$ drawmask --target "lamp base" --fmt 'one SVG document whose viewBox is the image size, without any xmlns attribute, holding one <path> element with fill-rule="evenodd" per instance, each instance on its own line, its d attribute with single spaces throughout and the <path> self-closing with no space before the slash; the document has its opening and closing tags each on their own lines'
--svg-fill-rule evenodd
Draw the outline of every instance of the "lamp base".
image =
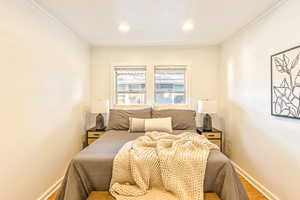
<svg viewBox="0 0 300 200">
<path fill-rule="evenodd" d="M 106 129 L 106 127 L 102 127 L 104 128 L 98 129 L 95 128 L 94 130 L 97 131 L 105 131 Z"/>
<path fill-rule="evenodd" d="M 96 124 L 95 129 L 98 130 L 104 130 L 106 128 L 104 124 L 104 118 L 102 114 L 100 112 L 96 117 Z"/>
<path fill-rule="evenodd" d="M 212 120 L 210 115 L 209 114 L 205 114 L 204 118 L 203 119 L 203 131 L 212 131 Z"/>
</svg>

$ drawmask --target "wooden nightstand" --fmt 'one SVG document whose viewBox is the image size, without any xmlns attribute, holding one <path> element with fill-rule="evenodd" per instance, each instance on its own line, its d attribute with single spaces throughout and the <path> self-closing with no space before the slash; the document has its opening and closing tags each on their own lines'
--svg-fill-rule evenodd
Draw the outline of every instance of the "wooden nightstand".
<svg viewBox="0 0 300 200">
<path fill-rule="evenodd" d="M 103 130 L 99 130 L 93 129 L 89 129 L 88 131 L 87 129 L 86 138 L 86 146 L 92 143 L 96 140 L 107 131 Z"/>
<path fill-rule="evenodd" d="M 198 127 L 197 130 L 198 133 L 205 136 L 209 141 L 217 145 L 218 147 L 219 145 L 220 151 L 223 151 L 223 140 L 222 131 L 214 128 L 213 129 L 211 132 L 203 131 L 203 128 L 202 127 Z"/>
</svg>

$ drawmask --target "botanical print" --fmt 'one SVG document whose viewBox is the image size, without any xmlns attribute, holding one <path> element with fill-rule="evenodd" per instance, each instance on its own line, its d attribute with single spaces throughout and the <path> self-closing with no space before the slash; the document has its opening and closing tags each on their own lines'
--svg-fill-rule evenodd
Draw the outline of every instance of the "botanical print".
<svg viewBox="0 0 300 200">
<path fill-rule="evenodd" d="M 300 118 L 300 65 L 299 61 L 300 53 L 300 47 L 296 47 L 291 49 L 290 49 L 271 56 L 271 68 L 272 74 L 271 78 L 272 90 L 272 115 L 287 117 L 296 118 Z"/>
</svg>

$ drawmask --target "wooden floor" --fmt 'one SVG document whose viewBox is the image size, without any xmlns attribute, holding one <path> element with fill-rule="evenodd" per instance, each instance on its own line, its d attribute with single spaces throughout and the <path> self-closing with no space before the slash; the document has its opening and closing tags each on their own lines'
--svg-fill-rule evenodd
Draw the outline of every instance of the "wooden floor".
<svg viewBox="0 0 300 200">
<path fill-rule="evenodd" d="M 269 200 L 265 197 L 259 192 L 243 178 L 241 176 L 241 180 L 248 194 L 249 198 L 249 200 Z M 55 193 L 47 200 L 55 200 L 56 193 Z"/>
<path fill-rule="evenodd" d="M 250 184 L 242 177 L 240 177 L 241 180 L 248 194 L 249 198 L 249 200 L 268 200 L 267 198 L 258 191 Z"/>
</svg>

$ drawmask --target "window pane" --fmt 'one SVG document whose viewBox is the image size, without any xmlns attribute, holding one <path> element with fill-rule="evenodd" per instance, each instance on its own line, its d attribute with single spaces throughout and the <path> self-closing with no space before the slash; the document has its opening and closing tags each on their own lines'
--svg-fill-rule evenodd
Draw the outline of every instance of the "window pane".
<svg viewBox="0 0 300 200">
<path fill-rule="evenodd" d="M 124 69 L 116 70 L 116 103 L 119 104 L 124 105 L 128 105 L 145 104 L 146 84 L 146 74 L 145 70 L 141 69 L 134 69 L 127 68 L 129 69 Z"/>
<path fill-rule="evenodd" d="M 158 93 L 156 94 L 156 98 L 155 100 L 156 104 L 184 104 L 185 102 L 185 97 L 184 93 Z"/>
<path fill-rule="evenodd" d="M 130 105 L 145 104 L 145 94 L 141 94 L 125 93 L 121 93 L 120 95 L 120 92 L 117 96 L 117 103 L 121 105 Z"/>
<path fill-rule="evenodd" d="M 185 83 L 185 70 L 156 70 L 155 77 L 156 92 L 157 91 L 184 91 L 185 87 L 184 85 Z"/>
<path fill-rule="evenodd" d="M 145 71 L 118 71 L 117 74 L 117 90 L 120 91 L 144 91 L 145 89 Z"/>
<path fill-rule="evenodd" d="M 128 83 L 126 84 L 118 84 L 118 89 L 117 87 L 118 92 L 127 92 L 125 91 L 129 92 L 129 91 L 133 92 L 144 91 L 145 89 L 145 84 L 135 84 Z"/>
<path fill-rule="evenodd" d="M 158 104 L 185 104 L 186 100 L 185 93 L 185 70 L 183 69 L 156 69 L 155 72 L 155 93 L 156 91 L 155 99 L 155 103 Z"/>
</svg>

